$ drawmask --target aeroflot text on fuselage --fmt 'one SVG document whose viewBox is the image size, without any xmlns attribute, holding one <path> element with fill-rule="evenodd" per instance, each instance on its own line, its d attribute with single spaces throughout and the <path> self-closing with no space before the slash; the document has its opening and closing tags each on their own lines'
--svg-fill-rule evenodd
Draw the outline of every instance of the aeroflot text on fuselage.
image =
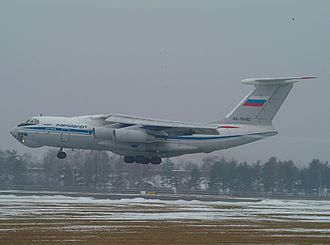
<svg viewBox="0 0 330 245">
<path fill-rule="evenodd" d="M 57 127 L 65 127 L 74 128 L 78 128 L 82 129 L 87 128 L 87 125 L 82 125 L 68 124 L 56 124 Z"/>
</svg>

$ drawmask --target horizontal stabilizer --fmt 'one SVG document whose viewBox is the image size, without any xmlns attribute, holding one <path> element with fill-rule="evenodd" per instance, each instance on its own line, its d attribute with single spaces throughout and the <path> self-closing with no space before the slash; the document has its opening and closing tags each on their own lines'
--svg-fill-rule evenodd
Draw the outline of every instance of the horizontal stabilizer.
<svg viewBox="0 0 330 245">
<path fill-rule="evenodd" d="M 254 85 L 272 85 L 279 84 L 294 83 L 299 81 L 300 80 L 313 79 L 318 77 L 310 76 L 306 76 L 304 77 L 294 77 L 270 78 L 251 78 L 242 80 L 241 83 L 245 84 Z"/>
</svg>

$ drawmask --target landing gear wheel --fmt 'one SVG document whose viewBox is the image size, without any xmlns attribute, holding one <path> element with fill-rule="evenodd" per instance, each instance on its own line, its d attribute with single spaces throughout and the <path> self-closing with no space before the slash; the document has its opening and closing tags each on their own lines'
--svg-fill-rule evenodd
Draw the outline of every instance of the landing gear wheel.
<svg viewBox="0 0 330 245">
<path fill-rule="evenodd" d="M 136 158 L 135 156 L 135 161 L 136 163 L 145 164 L 149 164 L 150 160 L 149 158 L 142 156 L 137 156 Z"/>
<path fill-rule="evenodd" d="M 152 164 L 161 164 L 162 161 L 160 157 L 152 157 L 150 161 Z"/>
<path fill-rule="evenodd" d="M 65 159 L 66 158 L 66 154 L 61 148 L 57 154 L 57 157 L 60 159 Z"/>
<path fill-rule="evenodd" d="M 134 157 L 129 156 L 125 156 L 124 158 L 124 162 L 127 163 L 133 163 L 134 161 Z"/>
</svg>

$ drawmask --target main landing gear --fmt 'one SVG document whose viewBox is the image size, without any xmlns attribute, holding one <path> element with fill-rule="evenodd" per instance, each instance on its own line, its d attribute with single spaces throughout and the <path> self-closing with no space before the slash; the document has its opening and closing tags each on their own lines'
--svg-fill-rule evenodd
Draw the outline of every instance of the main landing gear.
<svg viewBox="0 0 330 245">
<path fill-rule="evenodd" d="M 58 151 L 57 156 L 59 159 L 65 159 L 66 158 L 66 154 L 63 150 L 63 148 L 62 148 Z"/>
<path fill-rule="evenodd" d="M 142 164 L 150 164 L 148 163 L 155 164 L 161 164 L 162 161 L 160 157 L 150 157 L 138 156 L 134 157 L 130 156 L 125 156 L 124 159 L 125 163 L 134 163 L 134 162 Z"/>
</svg>

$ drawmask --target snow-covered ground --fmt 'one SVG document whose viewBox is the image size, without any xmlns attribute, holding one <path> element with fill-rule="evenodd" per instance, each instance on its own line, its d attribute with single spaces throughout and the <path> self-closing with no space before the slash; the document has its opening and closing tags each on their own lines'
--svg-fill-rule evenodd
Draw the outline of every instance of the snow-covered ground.
<svg viewBox="0 0 330 245">
<path fill-rule="evenodd" d="M 102 199 L 96 199 L 89 197 L 73 197 L 58 195 L 32 195 L 28 196 L 12 195 L 0 195 L 0 224 L 2 220 L 26 218 L 31 219 L 37 218 L 38 219 L 92 220 L 117 221 L 150 221 L 155 220 L 174 221 L 197 220 L 211 221 L 226 220 L 246 220 L 261 221 L 270 220 L 285 222 L 296 221 L 329 223 L 330 227 L 330 201 L 301 200 L 274 200 L 268 199 L 258 202 L 235 202 L 231 203 L 225 202 L 182 201 L 182 200 L 173 201 L 151 200 L 141 198 L 116 200 Z M 0 226 L 0 229 L 4 229 L 4 226 Z"/>
</svg>

